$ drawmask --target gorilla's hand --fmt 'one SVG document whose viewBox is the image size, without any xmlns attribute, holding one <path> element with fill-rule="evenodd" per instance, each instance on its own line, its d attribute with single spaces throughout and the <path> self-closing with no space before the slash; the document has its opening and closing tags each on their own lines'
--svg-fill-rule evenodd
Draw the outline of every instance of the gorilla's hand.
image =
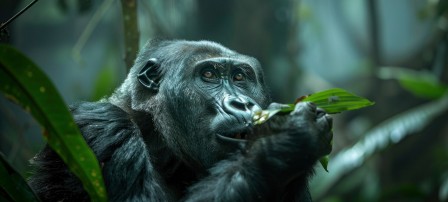
<svg viewBox="0 0 448 202">
<path fill-rule="evenodd" d="M 298 177 L 307 175 L 311 171 L 314 164 L 320 157 L 331 152 L 332 128 L 332 118 L 322 110 L 318 109 L 313 103 L 303 102 L 296 105 L 294 111 L 288 114 L 278 115 L 273 117 L 266 123 L 270 133 L 266 136 L 255 141 L 250 148 L 248 154 L 249 159 L 257 165 L 263 172 L 268 181 L 279 184 L 286 183 Z M 274 103 L 269 106 L 269 109 L 273 109 L 283 107 L 279 104 Z"/>
</svg>

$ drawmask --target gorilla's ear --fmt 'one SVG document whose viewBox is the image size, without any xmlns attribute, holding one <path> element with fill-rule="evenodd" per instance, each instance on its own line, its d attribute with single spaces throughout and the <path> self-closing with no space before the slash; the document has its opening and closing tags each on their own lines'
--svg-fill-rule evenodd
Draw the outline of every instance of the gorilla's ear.
<svg viewBox="0 0 448 202">
<path fill-rule="evenodd" d="M 138 79 L 141 84 L 147 88 L 155 92 L 157 92 L 159 88 L 159 84 L 161 76 L 160 75 L 159 69 L 160 65 L 155 58 L 151 58 L 140 71 L 138 74 Z"/>
</svg>

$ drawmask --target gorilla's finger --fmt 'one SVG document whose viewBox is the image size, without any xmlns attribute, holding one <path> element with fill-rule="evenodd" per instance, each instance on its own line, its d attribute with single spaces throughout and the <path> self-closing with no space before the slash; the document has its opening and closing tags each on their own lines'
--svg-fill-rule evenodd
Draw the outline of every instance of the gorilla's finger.
<svg viewBox="0 0 448 202">
<path fill-rule="evenodd" d="M 321 152 L 320 152 L 322 156 L 330 154 L 332 150 L 332 142 L 331 144 L 333 137 L 333 132 L 331 131 L 327 132 L 329 133 L 325 133 L 325 135 L 321 138 L 320 139 L 322 147 L 321 148 Z"/>
<path fill-rule="evenodd" d="M 322 132 L 326 132 L 331 131 L 331 130 L 333 126 L 333 120 L 331 116 L 325 113 L 323 113 L 323 114 L 318 111 L 317 113 L 317 117 L 316 124 L 320 131 Z"/>
<path fill-rule="evenodd" d="M 289 108 L 290 106 L 285 104 L 275 103 L 276 102 L 272 103 L 266 108 L 269 110 L 274 110 L 278 109 Z"/>
<path fill-rule="evenodd" d="M 318 119 L 326 115 L 326 112 L 321 108 L 317 108 L 316 113 L 316 115 L 317 119 Z"/>
<path fill-rule="evenodd" d="M 298 116 L 296 115 L 302 116 L 304 120 L 309 121 L 315 120 L 316 119 L 316 115 L 317 109 L 315 104 L 310 102 L 299 102 L 301 103 L 297 103 L 293 112 L 291 112 L 291 115 Z"/>
</svg>

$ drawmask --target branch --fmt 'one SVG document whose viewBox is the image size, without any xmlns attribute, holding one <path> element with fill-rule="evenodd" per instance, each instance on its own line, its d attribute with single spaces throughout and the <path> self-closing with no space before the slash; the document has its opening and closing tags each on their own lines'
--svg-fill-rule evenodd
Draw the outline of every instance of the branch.
<svg viewBox="0 0 448 202">
<path fill-rule="evenodd" d="M 75 60 L 75 61 L 79 62 L 81 59 L 81 51 L 90 37 L 94 29 L 98 24 L 101 19 L 105 14 L 106 12 L 110 7 L 113 1 L 114 0 L 105 0 L 94 14 L 81 35 L 77 41 L 73 49 L 73 56 Z"/>
<path fill-rule="evenodd" d="M 137 55 L 139 47 L 139 35 L 137 15 L 137 4 L 136 0 L 121 0 L 122 7 L 123 23 L 123 27 L 125 36 L 124 41 L 125 39 L 125 54 L 124 59 L 127 69 L 127 73 L 129 70 L 132 66 Z"/>
<path fill-rule="evenodd" d="M 1 23 L 0 30 L 0 31 L 4 29 L 6 29 L 7 26 L 13 21 L 27 10 L 34 4 L 39 0 L 35 0 L 33 1 L 20 11 L 12 17 L 6 22 L 5 23 Z"/>
</svg>

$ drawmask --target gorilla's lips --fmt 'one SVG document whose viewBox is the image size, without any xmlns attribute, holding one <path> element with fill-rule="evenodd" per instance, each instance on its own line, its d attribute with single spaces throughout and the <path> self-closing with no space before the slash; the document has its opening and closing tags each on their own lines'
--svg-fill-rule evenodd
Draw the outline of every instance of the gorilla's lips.
<svg viewBox="0 0 448 202">
<path fill-rule="evenodd" d="M 237 133 L 237 135 L 236 133 L 234 138 L 241 139 L 246 139 L 246 137 L 247 133 Z"/>
<path fill-rule="evenodd" d="M 240 131 L 242 132 L 232 133 L 234 134 L 225 135 L 225 136 L 230 138 L 239 139 L 246 140 L 248 137 L 249 132 L 247 131 Z"/>
<path fill-rule="evenodd" d="M 217 136 L 221 139 L 229 141 L 245 142 L 246 141 L 250 138 L 251 131 L 250 128 L 246 127 L 245 128 L 241 128 L 236 130 L 228 131 L 225 133 L 217 133 Z"/>
</svg>

